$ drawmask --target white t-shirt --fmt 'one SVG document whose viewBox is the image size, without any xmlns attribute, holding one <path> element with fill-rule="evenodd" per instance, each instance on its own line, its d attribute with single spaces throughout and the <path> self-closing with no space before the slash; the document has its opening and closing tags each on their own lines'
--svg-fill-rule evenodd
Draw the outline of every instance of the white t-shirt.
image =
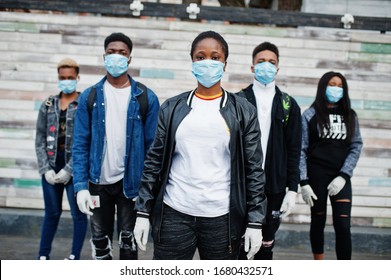
<svg viewBox="0 0 391 280">
<path fill-rule="evenodd" d="M 104 158 L 101 170 L 101 177 L 100 184 L 113 184 L 124 178 L 124 160 L 126 149 L 126 135 L 127 113 L 129 101 L 131 93 L 130 86 L 125 88 L 114 88 L 107 80 L 104 84 L 105 108 L 105 116 L 106 146 L 104 150 Z"/>
<path fill-rule="evenodd" d="M 192 110 L 184 119 L 179 126 L 176 133 L 176 144 L 167 186 L 164 198 L 164 202 L 171 207 L 178 211 L 192 216 L 209 217 L 217 217 L 228 213 L 229 209 L 230 185 L 230 174 L 231 163 L 229 146 L 230 138 L 230 131 L 225 121 L 219 111 L 220 107 L 221 97 L 211 100 L 204 100 L 194 96 L 192 103 Z"/>
<path fill-rule="evenodd" d="M 271 115 L 272 111 L 272 105 L 275 94 L 276 93 L 275 88 L 275 81 L 265 85 L 254 79 L 253 88 L 257 106 L 257 113 L 261 131 L 261 143 L 264 159 L 262 165 L 263 169 L 264 168 L 270 130 L 272 117 Z"/>
</svg>

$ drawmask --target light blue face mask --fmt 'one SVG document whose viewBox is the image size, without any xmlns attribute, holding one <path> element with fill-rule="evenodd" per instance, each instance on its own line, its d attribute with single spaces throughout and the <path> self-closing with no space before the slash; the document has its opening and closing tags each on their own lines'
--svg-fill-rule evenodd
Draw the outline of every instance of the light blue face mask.
<svg viewBox="0 0 391 280">
<path fill-rule="evenodd" d="M 269 62 L 263 62 L 259 63 L 254 66 L 254 70 L 255 78 L 261 83 L 265 85 L 270 83 L 274 81 L 277 70 L 276 66 Z"/>
<path fill-rule="evenodd" d="M 204 87 L 209 88 L 216 84 L 219 80 L 220 81 L 224 73 L 224 68 L 225 64 L 219 61 L 215 60 L 205 59 L 206 60 L 197 61 L 192 63 L 192 72 L 200 84 L 202 84 Z"/>
<path fill-rule="evenodd" d="M 128 64 L 129 58 L 119 54 L 111 54 L 109 55 L 105 55 L 105 61 L 104 59 L 106 69 L 109 74 L 114 77 L 118 77 L 127 72 L 128 68 Z"/>
<path fill-rule="evenodd" d="M 59 80 L 57 85 L 61 92 L 62 92 L 65 94 L 70 94 L 76 91 L 77 84 L 77 80 Z"/>
<path fill-rule="evenodd" d="M 335 86 L 327 86 L 326 91 L 326 97 L 329 103 L 337 103 L 343 96 L 343 88 Z"/>
</svg>

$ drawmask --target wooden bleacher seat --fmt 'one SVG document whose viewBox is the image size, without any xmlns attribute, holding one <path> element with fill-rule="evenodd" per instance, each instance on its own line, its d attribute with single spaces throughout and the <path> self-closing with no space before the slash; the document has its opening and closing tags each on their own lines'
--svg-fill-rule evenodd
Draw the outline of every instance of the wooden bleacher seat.
<svg viewBox="0 0 391 280">
<path fill-rule="evenodd" d="M 233 24 L 171 21 L 160 19 L 134 19 L 93 16 L 38 14 L 28 14 L 13 12 L 0 12 L 0 49 L 2 53 L 0 59 L 0 207 L 11 207 L 43 209 L 43 204 L 40 177 L 37 171 L 36 157 L 34 148 L 35 124 L 39 106 L 45 98 L 58 92 L 56 66 L 57 62 L 64 57 L 71 57 L 81 64 L 81 78 L 78 89 L 82 90 L 98 81 L 105 72 L 102 59 L 104 38 L 112 32 L 125 32 L 135 43 L 130 71 L 134 78 L 146 84 L 156 92 L 161 102 L 169 97 L 196 87 L 196 82 L 191 73 L 190 48 L 191 42 L 199 32 L 212 29 L 221 33 L 229 43 L 230 49 L 227 70 L 223 78 L 223 85 L 226 90 L 236 92 L 253 81 L 250 71 L 252 49 L 262 41 L 271 41 L 280 48 L 280 71 L 277 77 L 277 82 L 283 90 L 295 97 L 303 110 L 311 104 L 314 98 L 318 79 L 326 72 L 332 70 L 342 72 L 347 78 L 354 107 L 359 115 L 364 145 L 363 152 L 353 177 L 353 224 L 380 227 L 391 227 L 391 50 L 391 35 L 373 32 L 322 28 L 290 28 Z M 293 214 L 287 218 L 287 222 L 305 223 L 309 221 L 309 208 L 297 195 L 297 206 Z M 65 199 L 63 208 L 68 209 Z"/>
</svg>

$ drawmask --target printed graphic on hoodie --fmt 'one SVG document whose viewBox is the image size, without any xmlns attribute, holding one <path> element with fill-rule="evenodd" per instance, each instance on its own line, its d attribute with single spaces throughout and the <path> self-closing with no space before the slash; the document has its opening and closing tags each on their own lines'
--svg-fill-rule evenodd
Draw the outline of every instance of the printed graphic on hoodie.
<svg viewBox="0 0 391 280">
<path fill-rule="evenodd" d="M 329 116 L 330 122 L 330 126 L 328 130 L 327 127 L 324 127 L 322 133 L 320 133 L 319 137 L 325 139 L 336 139 L 345 140 L 347 136 L 346 126 L 343 120 L 343 116 L 335 114 L 330 114 Z"/>
</svg>

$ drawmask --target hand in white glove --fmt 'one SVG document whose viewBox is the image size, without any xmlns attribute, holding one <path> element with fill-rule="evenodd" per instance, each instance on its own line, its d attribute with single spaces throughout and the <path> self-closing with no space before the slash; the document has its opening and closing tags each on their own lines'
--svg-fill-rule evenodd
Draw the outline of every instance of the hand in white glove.
<svg viewBox="0 0 391 280">
<path fill-rule="evenodd" d="M 330 196 L 333 196 L 339 193 L 345 185 L 346 181 L 343 177 L 339 176 L 338 176 L 329 184 L 327 188 Z"/>
<path fill-rule="evenodd" d="M 72 176 L 71 174 L 63 169 L 61 169 L 54 178 L 56 184 L 62 184 L 66 185 L 68 183 Z"/>
<path fill-rule="evenodd" d="M 293 191 L 289 191 L 285 194 L 280 210 L 282 212 L 282 216 L 280 217 L 284 218 L 290 214 L 294 208 L 295 207 L 296 199 L 296 195 L 297 193 Z"/>
<path fill-rule="evenodd" d="M 55 185 L 55 178 L 56 174 L 54 170 L 50 170 L 46 172 L 45 172 L 44 176 L 46 181 L 50 184 L 53 185 Z"/>
<path fill-rule="evenodd" d="M 311 207 L 313 207 L 314 203 L 313 200 L 317 200 L 318 199 L 314 192 L 313 191 L 310 185 L 309 186 L 308 184 L 301 187 L 301 192 L 303 200 Z"/>
<path fill-rule="evenodd" d="M 95 208 L 89 191 L 87 190 L 79 190 L 81 191 L 77 192 L 77 204 L 79 208 L 80 211 L 85 214 L 92 216 L 94 214 L 89 210 Z"/>
<path fill-rule="evenodd" d="M 135 226 L 133 231 L 134 233 L 135 240 L 140 250 L 145 251 L 146 249 L 146 245 L 148 240 L 150 225 L 149 219 L 146 217 L 137 217 L 136 220 Z"/>
<path fill-rule="evenodd" d="M 262 243 L 262 229 L 251 228 L 247 228 L 245 234 L 244 233 L 245 245 L 245 249 L 244 247 L 245 252 L 248 252 L 247 257 L 247 259 L 252 259 L 257 252 L 258 252 L 261 247 Z"/>
</svg>

